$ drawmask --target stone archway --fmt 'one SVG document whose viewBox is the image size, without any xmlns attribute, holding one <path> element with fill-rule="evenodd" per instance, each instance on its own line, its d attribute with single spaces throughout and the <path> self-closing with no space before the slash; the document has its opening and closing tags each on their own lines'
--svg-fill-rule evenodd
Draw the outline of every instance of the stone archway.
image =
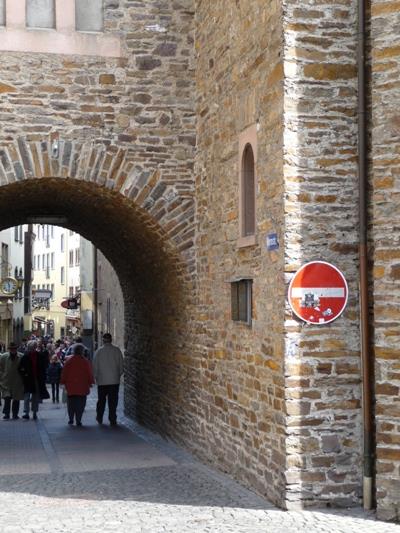
<svg viewBox="0 0 400 533">
<path fill-rule="evenodd" d="M 127 413 L 166 433 L 173 434 L 178 419 L 185 415 L 183 397 L 190 392 L 183 386 L 191 370 L 184 355 L 190 350 L 190 310 L 194 300 L 194 200 L 189 186 L 166 179 L 158 172 L 147 172 L 132 161 L 130 152 L 119 147 L 59 141 L 58 151 L 50 141 L 31 141 L 20 139 L 14 143 L 0 149 L 0 229 L 24 223 L 31 217 L 66 216 L 67 226 L 93 242 L 104 254 L 114 267 L 120 280 L 125 302 L 127 362 L 126 396 L 125 405 Z"/>
</svg>

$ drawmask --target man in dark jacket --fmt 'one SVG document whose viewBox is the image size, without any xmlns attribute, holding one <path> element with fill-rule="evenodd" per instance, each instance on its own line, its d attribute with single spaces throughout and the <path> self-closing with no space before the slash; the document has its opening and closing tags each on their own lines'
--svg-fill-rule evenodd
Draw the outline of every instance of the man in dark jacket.
<svg viewBox="0 0 400 533">
<path fill-rule="evenodd" d="M 10 411 L 12 406 L 12 419 L 18 419 L 18 416 L 20 400 L 24 399 L 24 388 L 22 380 L 18 370 L 22 354 L 17 352 L 17 344 L 13 342 L 10 342 L 9 347 L 9 351 L 0 356 L 0 389 L 4 398 L 3 418 L 6 420 L 10 419 Z"/>
<path fill-rule="evenodd" d="M 21 360 L 19 366 L 19 371 L 23 379 L 24 385 L 24 414 L 22 418 L 29 419 L 30 405 L 31 404 L 33 419 L 36 420 L 40 399 L 49 399 L 49 394 L 46 387 L 46 372 L 48 364 L 48 358 L 47 354 L 37 350 L 37 341 L 28 341 L 27 350 Z"/>
</svg>

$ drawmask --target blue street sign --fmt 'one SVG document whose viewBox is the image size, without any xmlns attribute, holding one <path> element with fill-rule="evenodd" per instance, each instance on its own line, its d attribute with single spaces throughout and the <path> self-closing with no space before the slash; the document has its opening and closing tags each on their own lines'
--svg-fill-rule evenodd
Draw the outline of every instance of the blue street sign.
<svg viewBox="0 0 400 533">
<path fill-rule="evenodd" d="M 277 233 L 270 233 L 272 234 L 268 234 L 266 238 L 266 247 L 268 251 L 271 251 L 279 249 L 279 246 L 278 237 Z"/>
</svg>

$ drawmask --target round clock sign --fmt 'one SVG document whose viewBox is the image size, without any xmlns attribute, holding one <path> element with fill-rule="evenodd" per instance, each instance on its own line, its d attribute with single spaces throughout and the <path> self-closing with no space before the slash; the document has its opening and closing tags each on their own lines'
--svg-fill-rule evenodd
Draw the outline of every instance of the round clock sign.
<svg viewBox="0 0 400 533">
<path fill-rule="evenodd" d="M 18 284 L 16 279 L 11 277 L 7 277 L 2 280 L 1 281 L 0 286 L 1 292 L 8 295 L 12 295 L 16 293 L 18 289 Z"/>
</svg>

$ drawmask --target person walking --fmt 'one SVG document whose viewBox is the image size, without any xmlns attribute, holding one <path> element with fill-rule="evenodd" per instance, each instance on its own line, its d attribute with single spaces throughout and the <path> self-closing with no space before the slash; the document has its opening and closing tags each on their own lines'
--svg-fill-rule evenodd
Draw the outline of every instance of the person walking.
<svg viewBox="0 0 400 533">
<path fill-rule="evenodd" d="M 108 401 L 109 418 L 110 425 L 114 426 L 117 425 L 117 409 L 120 380 L 123 373 L 123 356 L 121 350 L 116 346 L 112 344 L 112 337 L 110 333 L 103 334 L 103 346 L 94 353 L 93 366 L 94 375 L 98 388 L 98 399 L 96 409 L 96 419 L 99 424 L 103 424 L 103 418 L 105 409 L 106 401 Z"/>
<path fill-rule="evenodd" d="M 59 403 L 59 388 L 62 369 L 62 365 L 55 353 L 51 358 L 50 364 L 47 370 L 47 383 L 51 384 L 52 388 L 52 402 L 55 403 L 55 402 Z"/>
<path fill-rule="evenodd" d="M 65 356 L 66 358 L 72 354 L 72 350 L 73 344 L 71 346 L 70 345 L 66 351 Z M 90 353 L 86 346 L 84 354 L 87 359 L 90 360 Z M 82 344 L 83 344 L 82 337 L 78 336 L 75 340 L 75 343 Z"/>
<path fill-rule="evenodd" d="M 40 357 L 46 358 L 47 360 L 48 365 L 50 361 L 50 356 L 49 352 L 46 347 L 46 344 L 43 337 L 39 337 L 37 340 L 37 352 L 41 353 L 40 354 Z"/>
<path fill-rule="evenodd" d="M 46 387 L 46 372 L 48 364 L 48 353 L 41 350 L 37 351 L 37 343 L 34 339 L 27 343 L 27 350 L 20 361 L 19 367 L 19 371 L 22 377 L 24 385 L 24 414 L 22 418 L 29 419 L 30 405 L 32 410 L 33 419 L 36 420 L 39 407 L 39 401 L 50 397 Z"/>
<path fill-rule="evenodd" d="M 0 356 L 0 389 L 4 400 L 3 419 L 7 420 L 10 419 L 10 409 L 12 412 L 12 417 L 14 420 L 19 418 L 19 413 L 20 401 L 24 399 L 24 387 L 22 378 L 19 372 L 19 365 L 23 354 L 17 352 L 17 344 L 11 341 L 8 347 L 8 351 Z"/>
<path fill-rule="evenodd" d="M 74 344 L 72 350 L 72 355 L 67 358 L 61 373 L 60 383 L 65 385 L 67 393 L 67 407 L 69 419 L 68 424 L 72 425 L 75 417 L 76 426 L 82 426 L 82 417 L 86 404 L 87 395 L 89 394 L 90 388 L 94 383 L 94 379 L 91 364 L 84 356 L 85 348 L 84 344 Z"/>
</svg>

